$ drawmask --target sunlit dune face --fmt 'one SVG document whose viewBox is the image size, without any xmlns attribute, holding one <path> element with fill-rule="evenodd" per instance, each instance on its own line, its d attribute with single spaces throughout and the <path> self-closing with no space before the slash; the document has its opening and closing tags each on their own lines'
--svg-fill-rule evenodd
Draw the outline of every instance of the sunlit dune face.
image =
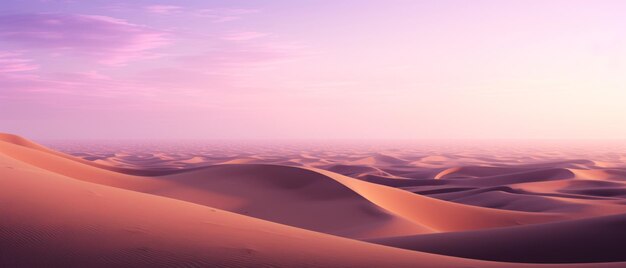
<svg viewBox="0 0 626 268">
<path fill-rule="evenodd" d="M 11 254 L 0 258 L 0 265 L 16 266 L 108 266 L 122 263 L 137 266 L 159 266 L 163 263 L 209 266 L 346 267 L 368 267 L 373 263 L 386 267 L 412 267 L 417 263 L 435 267 L 543 267 L 547 263 L 559 267 L 620 267 L 625 263 L 623 248 L 614 246 L 613 241 L 621 236 L 626 213 L 626 166 L 623 144 L 591 143 L 568 144 L 529 142 L 483 143 L 393 143 L 363 144 L 310 142 L 302 143 L 213 143 L 196 141 L 183 143 L 134 141 L 49 142 L 58 152 L 16 135 L 0 134 L 0 203 L 13 205 L 0 207 L 0 212 L 9 220 L 0 222 L 0 238 L 16 246 L 3 249 Z M 471 243 L 478 240 L 484 245 L 478 248 Z M 591 249 L 578 243 L 593 243 Z M 364 257 L 354 252 L 367 252 Z"/>
</svg>

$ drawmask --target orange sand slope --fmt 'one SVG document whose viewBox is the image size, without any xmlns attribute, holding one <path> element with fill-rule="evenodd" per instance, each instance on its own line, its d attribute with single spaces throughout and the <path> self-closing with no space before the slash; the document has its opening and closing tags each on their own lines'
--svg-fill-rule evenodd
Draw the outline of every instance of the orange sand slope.
<svg viewBox="0 0 626 268">
<path fill-rule="evenodd" d="M 186 169 L 140 170 L 97 163 L 56 152 L 16 136 L 0 133 L 0 233 L 0 267 L 51 266 L 98 266 L 283 267 L 489 267 L 625 267 L 626 252 L 616 244 L 624 237 L 623 216 L 599 216 L 626 212 L 615 199 L 599 202 L 575 199 L 584 210 L 537 212 L 484 207 L 440 200 L 392 187 L 364 181 L 364 176 L 350 177 L 322 169 L 329 161 L 308 161 L 315 164 L 296 167 L 273 164 L 228 164 Z M 551 242 L 545 250 L 554 250 L 562 239 L 563 247 L 558 255 L 538 254 L 525 258 L 523 252 L 543 239 Z M 525 180 L 514 180 L 515 188 L 533 193 L 537 186 Z M 473 243 L 483 243 L 496 252 L 491 256 L 486 249 L 478 253 L 466 248 Z M 498 253 L 498 246 L 505 242 L 518 254 Z M 598 246 L 585 251 L 570 244 L 585 244 L 584 238 Z M 389 157 L 380 157 L 384 163 L 409 165 L 410 161 L 398 162 Z M 583 172 L 576 181 L 588 181 L 589 172 Z M 530 262 L 560 262 L 569 264 L 530 264 Z M 378 159 L 374 157 L 356 163 L 375 163 Z M 587 232 L 595 228 L 603 228 L 596 236 Z M 570 183 L 576 189 L 588 189 L 577 183 Z M 558 188 L 564 185 L 549 185 L 545 189 Z M 563 230 L 550 236 L 552 229 Z M 479 182 L 471 184 L 474 191 L 478 187 Z M 553 197 L 569 201 L 570 197 Z M 296 162 L 313 157 L 307 155 Z M 587 233 L 580 237 L 570 234 Z"/>
</svg>

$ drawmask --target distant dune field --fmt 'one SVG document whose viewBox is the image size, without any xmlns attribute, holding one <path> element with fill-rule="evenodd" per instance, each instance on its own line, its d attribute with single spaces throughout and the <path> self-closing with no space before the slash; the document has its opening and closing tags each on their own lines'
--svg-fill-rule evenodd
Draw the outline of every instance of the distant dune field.
<svg viewBox="0 0 626 268">
<path fill-rule="evenodd" d="M 238 148 L 199 150 L 157 150 L 148 146 L 139 150 L 120 147 L 59 147 L 69 155 L 14 135 L 0 133 L 0 267 L 626 267 L 626 157 L 622 155 L 589 154 L 588 159 L 563 151 L 535 150 L 508 152 L 409 150 L 278 147 L 249 150 Z"/>
</svg>

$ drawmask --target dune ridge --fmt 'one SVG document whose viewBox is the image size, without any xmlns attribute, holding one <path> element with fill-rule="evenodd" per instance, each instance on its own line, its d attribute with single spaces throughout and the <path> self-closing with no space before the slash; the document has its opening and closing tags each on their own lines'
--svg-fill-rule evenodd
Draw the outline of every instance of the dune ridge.
<svg viewBox="0 0 626 268">
<path fill-rule="evenodd" d="M 112 265 L 169 267 L 173 265 L 196 267 L 232 267 L 269 266 L 290 267 L 308 264 L 315 267 L 342 266 L 397 265 L 407 267 L 413 262 L 418 261 L 438 267 L 452 267 L 452 264 L 440 265 L 436 263 L 463 263 L 463 261 L 425 254 L 408 252 L 391 248 L 373 246 L 365 243 L 276 224 L 191 203 L 82 181 L 51 173 L 1 156 L 2 164 L 11 166 L 0 181 L 0 213 L 5 216 L 0 226 L 0 263 L 4 266 L 24 267 L 29 266 L 89 266 L 104 267 Z M 354 250 L 372 257 L 348 258 Z M 25 192 L 40 198 L 26 198 Z"/>
<path fill-rule="evenodd" d="M 151 170 L 120 168 L 97 163 L 60 153 L 15 135 L 0 134 L 0 213 L 4 219 L 0 224 L 0 266 L 22 267 L 51 265 L 56 266 L 108 267 L 112 266 L 155 267 L 185 266 L 194 267 L 413 267 L 417 266 L 432 267 L 622 267 L 626 264 L 620 247 L 610 247 L 612 239 L 623 236 L 623 205 L 615 195 L 599 201 L 575 199 L 586 211 L 530 212 L 490 208 L 446 201 L 387 186 L 361 180 L 358 172 L 351 177 L 316 167 L 330 161 L 304 161 L 315 165 L 289 166 L 267 163 L 225 164 Z M 619 175 L 608 182 L 589 178 L 594 173 L 574 171 L 566 173 L 540 171 L 548 180 L 532 172 L 530 178 L 508 180 L 509 175 L 491 174 L 468 178 L 430 178 L 436 187 L 453 186 L 459 181 L 473 189 L 498 178 L 527 191 L 536 190 L 539 183 L 546 183 L 558 191 L 577 191 L 576 195 L 597 194 L 585 192 L 589 189 L 618 188 L 622 186 Z M 409 156 L 397 157 L 392 154 L 380 154 L 370 158 L 356 157 L 358 165 L 371 162 L 383 166 L 361 170 L 384 178 L 402 175 L 413 163 Z M 603 243 L 603 250 L 580 255 L 577 247 L 563 247 L 561 254 L 537 253 L 525 258 L 529 243 L 551 239 L 556 242 L 543 244 L 545 250 L 553 250 L 568 237 L 576 241 L 595 238 L 594 243 Z M 495 257 L 489 254 L 489 248 L 515 250 L 516 254 L 497 253 Z M 472 250 L 472 241 L 483 240 L 484 250 Z M 200 164 L 211 157 L 198 157 L 186 164 Z M 415 185 L 426 184 L 410 178 L 390 178 L 399 181 L 416 181 Z M 295 156 L 286 156 L 288 162 L 300 163 Z M 168 161 L 176 161 L 176 157 L 159 154 Z M 599 227 L 601 232 L 583 233 Z M 349 166 L 342 166 L 340 171 L 350 171 Z M 534 264 L 530 262 L 559 263 L 555 264 Z M 272 163 L 282 162 L 273 156 Z M 514 241 L 506 247 L 500 245 Z"/>
<path fill-rule="evenodd" d="M 508 211 L 500 211 L 445 202 L 413 194 L 389 187 L 368 183 L 321 169 L 288 167 L 271 165 L 254 165 L 238 164 L 226 169 L 235 170 L 239 176 L 228 174 L 232 183 L 232 178 L 247 174 L 256 174 L 246 184 L 257 181 L 264 180 L 262 175 L 265 170 L 273 170 L 280 169 L 284 170 L 282 176 L 287 176 L 287 182 L 293 182 L 298 183 L 310 177 L 307 170 L 323 175 L 316 183 L 337 181 L 333 185 L 340 191 L 345 188 L 350 189 L 374 205 L 398 217 L 396 223 L 404 225 L 407 220 L 417 225 L 408 232 L 424 233 L 430 230 L 447 231 L 487 228 L 543 222 L 565 219 L 561 214 L 550 215 Z M 236 207 L 230 204 L 223 204 L 227 198 L 235 199 L 240 198 L 250 199 L 250 195 L 257 193 L 264 189 L 258 188 L 243 194 L 245 187 L 230 186 L 220 187 L 212 177 L 218 177 L 222 174 L 213 174 L 211 171 L 220 169 L 216 166 L 170 175 L 164 175 L 159 180 L 116 173 L 112 182 L 112 172 L 87 165 L 76 165 L 81 172 L 75 173 L 63 172 L 74 177 L 95 179 L 105 177 L 107 181 L 93 181 L 102 184 L 150 193 L 154 193 L 184 200 L 193 200 L 201 204 L 227 208 Z M 44 168 L 53 168 L 63 166 L 54 162 L 66 160 L 50 157 L 44 160 L 38 159 L 38 163 L 44 162 L 48 164 Z M 13 155 L 19 155 L 31 159 L 26 155 L 30 154 L 40 156 L 35 152 L 24 150 L 12 150 Z M 326 195 L 330 191 L 326 188 L 317 190 L 317 194 Z M 231 191 L 227 196 L 219 192 L 218 188 Z M 220 198 L 210 198 L 216 191 L 221 194 Z M 351 195 L 350 191 L 343 191 L 344 195 Z M 29 149 L 39 150 L 39 146 L 33 148 L 24 146 Z M 246 170 L 254 166 L 256 170 Z M 210 184 L 207 188 L 201 184 Z M 269 217 L 274 220 L 281 217 Z M 189 181 L 194 181 L 189 188 Z M 171 182 L 188 182 L 175 184 Z M 257 203 L 263 200 L 255 199 Z M 206 188 L 212 189 L 207 193 Z M 261 198 L 268 195 L 261 194 Z M 285 193 L 280 191 L 274 194 Z M 339 203 L 333 203 L 333 207 Z"/>
</svg>

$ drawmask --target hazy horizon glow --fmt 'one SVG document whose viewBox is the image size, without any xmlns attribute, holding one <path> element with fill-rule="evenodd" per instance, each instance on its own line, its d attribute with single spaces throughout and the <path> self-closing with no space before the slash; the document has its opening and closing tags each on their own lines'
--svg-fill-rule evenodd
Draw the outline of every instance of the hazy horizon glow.
<svg viewBox="0 0 626 268">
<path fill-rule="evenodd" d="M 81 1 L 59 0 L 23 1 L 7 0 L 0 3 L 0 132 L 10 132 L 37 139 L 105 138 L 110 139 L 142 138 L 185 139 L 353 139 L 626 139 L 626 1 L 401 1 L 277 1 Z"/>
</svg>

